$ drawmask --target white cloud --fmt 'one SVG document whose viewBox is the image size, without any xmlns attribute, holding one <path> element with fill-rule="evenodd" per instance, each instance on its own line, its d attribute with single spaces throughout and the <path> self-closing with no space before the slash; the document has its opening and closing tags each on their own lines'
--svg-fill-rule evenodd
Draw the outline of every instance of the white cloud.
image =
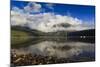
<svg viewBox="0 0 100 67">
<path fill-rule="evenodd" d="M 37 29 L 41 31 L 47 32 L 51 32 L 61 30 L 71 31 L 75 30 L 79 30 L 90 29 L 94 27 L 92 25 L 92 27 L 88 25 L 81 23 L 84 21 L 79 20 L 79 19 L 67 16 L 57 15 L 50 13 L 43 13 L 31 15 L 32 14 L 24 14 L 18 13 L 14 11 L 11 11 L 11 25 L 13 25 L 26 26 L 32 29 Z M 60 24 L 67 24 L 71 26 L 66 27 L 60 26 Z"/>
<path fill-rule="evenodd" d="M 28 5 L 24 7 L 24 10 L 27 12 L 40 12 L 41 10 L 42 5 L 41 7 L 41 5 L 33 2 L 29 2 L 31 3 L 28 3 Z"/>
<path fill-rule="evenodd" d="M 42 6 L 40 4 L 34 3 L 29 3 L 28 5 L 23 8 L 25 9 L 19 9 L 18 7 L 14 7 L 11 11 L 11 24 L 12 26 L 17 25 L 22 26 L 26 26 L 32 29 L 36 29 L 44 32 L 50 32 L 63 30 L 68 31 L 82 30 L 94 28 L 94 25 L 85 24 L 85 22 L 75 17 L 68 16 L 58 15 L 57 15 L 53 13 L 42 13 L 34 14 L 30 14 L 31 10 L 33 12 L 38 12 L 40 11 Z M 25 13 L 25 11 L 27 12 L 29 13 Z"/>
<path fill-rule="evenodd" d="M 11 25 L 23 25 L 27 23 L 27 19 L 26 19 L 25 15 L 15 11 L 11 11 Z"/>
<path fill-rule="evenodd" d="M 53 9 L 54 4 L 49 3 L 45 5 L 48 7 L 46 8 Z"/>
<path fill-rule="evenodd" d="M 14 6 L 13 8 L 12 6 L 12 11 L 14 11 L 18 13 L 23 13 L 23 9 L 17 8 L 19 7 Z"/>
</svg>

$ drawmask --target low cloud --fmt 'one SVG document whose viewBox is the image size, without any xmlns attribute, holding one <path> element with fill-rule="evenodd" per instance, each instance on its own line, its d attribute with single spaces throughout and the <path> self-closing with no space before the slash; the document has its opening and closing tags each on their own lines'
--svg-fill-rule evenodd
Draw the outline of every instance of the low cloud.
<svg viewBox="0 0 100 67">
<path fill-rule="evenodd" d="M 94 27 L 94 25 L 88 24 L 87 24 L 83 21 L 75 17 L 68 16 L 64 16 L 59 14 L 49 13 L 51 12 L 45 13 L 31 14 L 29 13 L 32 12 L 39 12 L 41 11 L 41 7 L 43 7 L 39 4 L 35 3 L 29 3 L 28 5 L 23 8 L 25 9 L 19 9 L 18 7 L 14 7 L 11 11 L 11 25 L 13 26 L 17 26 L 15 25 L 20 26 L 24 26 L 28 27 L 32 29 L 36 29 L 44 32 L 51 32 L 64 30 L 67 31 L 75 31 L 89 29 L 93 29 Z M 24 12 L 26 11 L 27 13 Z"/>
</svg>

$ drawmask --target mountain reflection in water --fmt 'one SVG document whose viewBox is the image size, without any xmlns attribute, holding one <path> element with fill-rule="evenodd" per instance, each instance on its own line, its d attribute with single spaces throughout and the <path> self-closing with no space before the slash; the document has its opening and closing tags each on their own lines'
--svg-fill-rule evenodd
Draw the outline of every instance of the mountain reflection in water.
<svg viewBox="0 0 100 67">
<path fill-rule="evenodd" d="M 38 41 L 37 42 L 34 40 L 33 39 L 33 43 L 32 43 L 27 46 L 20 47 L 18 48 L 12 48 L 13 51 L 13 49 L 17 52 L 16 53 L 20 55 L 21 54 L 26 54 L 30 53 L 34 56 L 35 55 L 50 56 L 56 57 L 60 59 L 61 58 L 67 58 L 65 59 L 70 58 L 76 57 L 77 58 L 78 57 L 79 58 L 83 57 L 90 58 L 94 59 L 95 57 L 94 58 L 95 52 L 95 44 L 93 43 L 80 42 L 76 41 L 69 41 L 67 40 L 63 41 L 57 40 L 59 41 L 54 40 L 50 39 L 52 40 L 48 40 Z M 35 41 L 36 43 L 34 43 Z"/>
</svg>

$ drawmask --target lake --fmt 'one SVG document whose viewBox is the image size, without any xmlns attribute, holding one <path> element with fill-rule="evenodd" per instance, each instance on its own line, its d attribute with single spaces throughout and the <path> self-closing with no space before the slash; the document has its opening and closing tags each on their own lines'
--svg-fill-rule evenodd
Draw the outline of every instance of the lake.
<svg viewBox="0 0 100 67">
<path fill-rule="evenodd" d="M 55 37 L 57 38 L 34 38 L 31 43 L 24 44 L 20 44 L 20 45 L 16 47 L 16 46 L 11 48 L 12 53 L 16 53 L 18 55 L 24 55 L 31 54 L 33 56 L 37 56 L 35 55 L 42 57 L 47 57 L 45 56 L 49 57 L 53 57 L 57 59 L 57 60 L 62 59 L 64 59 L 64 63 L 75 62 L 79 62 L 90 61 L 94 61 L 95 59 L 95 43 L 87 42 L 72 40 L 67 39 L 63 38 L 59 38 Z M 62 61 L 61 63 L 63 63 Z"/>
</svg>

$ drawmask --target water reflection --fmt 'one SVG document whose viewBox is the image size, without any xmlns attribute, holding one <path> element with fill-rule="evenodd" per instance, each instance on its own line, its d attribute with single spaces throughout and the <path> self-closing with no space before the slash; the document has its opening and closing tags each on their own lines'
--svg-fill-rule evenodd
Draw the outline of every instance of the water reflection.
<svg viewBox="0 0 100 67">
<path fill-rule="evenodd" d="M 94 43 L 90 43 L 80 42 L 76 41 L 78 42 L 70 41 L 65 40 L 67 41 L 63 41 L 49 40 L 44 40 L 36 43 L 35 44 L 33 40 L 33 43 L 26 47 L 14 48 L 14 50 L 15 50 L 17 54 L 26 54 L 31 53 L 33 55 L 38 55 L 47 56 L 51 56 L 59 58 L 71 58 L 75 56 L 79 56 L 81 53 L 83 57 L 84 54 L 85 57 L 92 56 L 92 53 L 93 55 L 95 50 Z M 88 55 L 85 55 L 86 54 Z"/>
</svg>

